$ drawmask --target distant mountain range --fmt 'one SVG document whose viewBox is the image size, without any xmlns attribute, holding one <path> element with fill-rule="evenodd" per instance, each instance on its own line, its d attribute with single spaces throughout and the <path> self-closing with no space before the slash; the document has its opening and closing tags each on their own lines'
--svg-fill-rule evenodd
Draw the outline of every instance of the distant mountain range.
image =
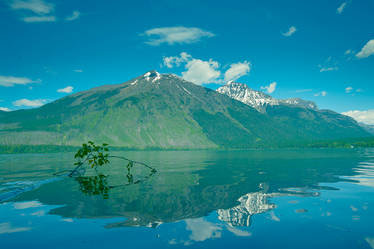
<svg viewBox="0 0 374 249">
<path fill-rule="evenodd" d="M 329 110 L 319 110 L 313 102 L 297 99 L 278 100 L 261 92 L 252 90 L 244 84 L 230 82 L 216 91 L 188 82 L 173 74 L 160 74 L 154 70 L 122 84 L 102 86 L 67 96 L 38 108 L 8 112 L 0 112 L 0 145 L 78 145 L 88 140 L 108 143 L 113 146 L 142 149 L 153 148 L 170 149 L 246 148 L 295 146 L 327 140 L 367 137 L 371 135 L 351 118 Z"/>
</svg>

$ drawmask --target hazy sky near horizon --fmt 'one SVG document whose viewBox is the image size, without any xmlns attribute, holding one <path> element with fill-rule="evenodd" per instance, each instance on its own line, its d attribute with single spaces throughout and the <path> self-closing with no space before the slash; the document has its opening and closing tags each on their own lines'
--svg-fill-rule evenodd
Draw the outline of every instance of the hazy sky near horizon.
<svg viewBox="0 0 374 249">
<path fill-rule="evenodd" d="M 352 0 L 280 1 L 276 0 L 258 1 L 199 1 L 195 0 L 123 1 L 0 0 L 0 109 L 5 110 L 36 107 L 69 94 L 106 84 L 113 84 L 127 81 L 153 69 L 163 73 L 174 73 L 197 84 L 214 88 L 230 80 L 245 83 L 253 89 L 264 91 L 277 98 L 299 97 L 316 102 L 319 107 L 331 109 L 338 112 L 357 111 L 367 111 L 359 115 L 374 120 L 374 94 L 374 0 Z"/>
</svg>

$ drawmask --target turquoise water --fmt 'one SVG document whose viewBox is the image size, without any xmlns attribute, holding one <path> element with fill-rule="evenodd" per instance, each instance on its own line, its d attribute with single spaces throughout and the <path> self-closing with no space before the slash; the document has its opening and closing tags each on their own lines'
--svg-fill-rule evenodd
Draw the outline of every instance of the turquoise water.
<svg viewBox="0 0 374 249">
<path fill-rule="evenodd" d="M 145 162 L 158 169 L 157 173 L 147 179 L 147 168 L 135 167 L 132 173 L 136 183 L 128 185 L 124 162 L 113 160 L 110 166 L 97 172 L 87 171 L 84 178 L 55 177 L 52 173 L 73 168 L 73 153 L 45 154 L 0 155 L 0 248 L 125 248 L 275 248 L 374 248 L 374 150 L 334 149 L 315 149 L 311 150 L 235 151 L 121 152 L 121 154 L 133 159 Z"/>
</svg>

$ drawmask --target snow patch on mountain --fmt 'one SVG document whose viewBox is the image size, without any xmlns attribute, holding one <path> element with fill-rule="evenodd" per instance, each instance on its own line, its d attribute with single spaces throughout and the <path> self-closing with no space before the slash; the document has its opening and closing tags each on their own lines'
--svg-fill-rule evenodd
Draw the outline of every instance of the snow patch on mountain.
<svg viewBox="0 0 374 249">
<path fill-rule="evenodd" d="M 318 110 L 318 107 L 314 102 L 305 100 L 298 98 L 290 98 L 288 99 L 280 100 L 280 103 L 302 107 L 315 110 Z"/>
<path fill-rule="evenodd" d="M 191 92 L 186 89 L 187 88 L 182 87 L 184 90 L 186 92 L 191 95 L 192 95 Z"/>
<path fill-rule="evenodd" d="M 154 83 L 160 80 L 162 76 L 161 75 L 161 74 L 156 71 L 150 71 L 146 73 L 143 76 L 146 81 L 152 81 L 150 82 Z"/>
<path fill-rule="evenodd" d="M 156 75 L 152 81 L 153 82 L 154 82 L 161 79 L 161 75 L 157 72 L 155 72 Z"/>
</svg>

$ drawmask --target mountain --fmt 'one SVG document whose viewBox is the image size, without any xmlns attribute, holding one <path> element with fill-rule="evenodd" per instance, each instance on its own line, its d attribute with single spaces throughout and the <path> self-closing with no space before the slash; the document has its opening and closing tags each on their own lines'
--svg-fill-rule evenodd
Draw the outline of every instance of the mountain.
<svg viewBox="0 0 374 249">
<path fill-rule="evenodd" d="M 113 146 L 144 149 L 149 148 L 178 149 L 275 147 L 297 145 L 324 140 L 364 137 L 370 135 L 351 118 L 328 110 L 317 110 L 291 103 L 273 105 L 264 112 L 260 112 L 255 108 L 213 90 L 196 85 L 171 74 L 160 74 L 154 70 L 122 84 L 102 86 L 70 95 L 35 109 L 0 112 L 0 145 L 78 145 L 88 140 L 99 142 L 106 142 Z"/>
<path fill-rule="evenodd" d="M 374 125 L 367 124 L 360 122 L 359 121 L 359 125 L 362 127 L 368 132 L 373 135 L 374 135 Z"/>
<path fill-rule="evenodd" d="M 268 106 L 272 106 L 287 105 L 293 107 L 299 107 L 306 108 L 314 110 L 318 110 L 317 106 L 314 102 L 310 101 L 303 100 L 299 98 L 281 99 L 276 99 L 262 92 L 251 89 L 246 84 L 238 83 L 231 81 L 225 85 L 217 89 L 217 92 L 224 94 L 232 98 L 242 102 L 256 109 L 261 112 L 264 112 Z"/>
</svg>

